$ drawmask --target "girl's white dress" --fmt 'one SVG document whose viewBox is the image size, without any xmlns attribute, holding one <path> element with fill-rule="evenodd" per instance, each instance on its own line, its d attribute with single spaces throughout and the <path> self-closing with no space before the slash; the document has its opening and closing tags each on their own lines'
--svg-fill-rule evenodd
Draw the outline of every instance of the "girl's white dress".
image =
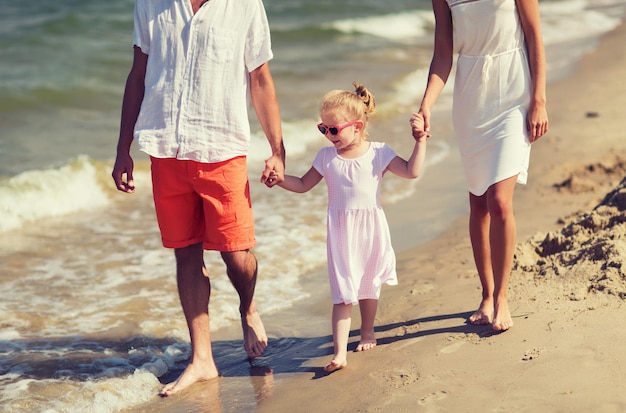
<svg viewBox="0 0 626 413">
<path fill-rule="evenodd" d="M 458 51 L 453 103 L 453 120 L 469 190 L 472 194 L 481 195 L 493 184 L 516 175 L 519 183 L 526 184 L 530 153 L 530 145 L 526 123 L 526 117 L 531 94 L 531 79 L 523 31 L 514 0 L 447 0 L 453 18 L 454 34 L 454 44 Z"/>
<path fill-rule="evenodd" d="M 386 217 L 380 203 L 380 191 L 383 174 L 396 153 L 384 143 L 370 142 L 366 153 L 356 159 L 346 159 L 338 155 L 335 147 L 325 147 L 318 152 L 312 166 L 325 178 L 328 191 L 327 239 L 328 270 L 333 303 L 356 304 L 363 299 L 378 299 L 383 283 L 397 285 L 396 262 Z"/>
</svg>

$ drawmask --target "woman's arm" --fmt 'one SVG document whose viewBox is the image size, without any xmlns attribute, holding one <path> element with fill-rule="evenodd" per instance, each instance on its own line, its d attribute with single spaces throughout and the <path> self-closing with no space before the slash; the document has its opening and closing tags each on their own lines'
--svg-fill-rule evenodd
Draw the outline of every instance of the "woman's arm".
<svg viewBox="0 0 626 413">
<path fill-rule="evenodd" d="M 530 70 L 532 85 L 532 92 L 529 109 L 527 117 L 527 125 L 529 132 L 530 141 L 533 142 L 540 138 L 548 129 L 548 119 L 546 105 L 546 63 L 545 52 L 541 32 L 539 7 L 538 0 L 517 0 L 516 5 L 524 33 L 526 45 L 528 53 Z"/>
<path fill-rule="evenodd" d="M 451 71 L 453 59 L 453 26 L 451 12 L 445 0 L 432 0 L 432 4 L 435 17 L 435 28 L 434 49 L 429 71 L 428 79 L 425 91 L 420 107 L 419 112 L 424 116 L 425 131 L 430 131 L 430 121 L 431 109 L 434 104 L 440 95 Z"/>
</svg>

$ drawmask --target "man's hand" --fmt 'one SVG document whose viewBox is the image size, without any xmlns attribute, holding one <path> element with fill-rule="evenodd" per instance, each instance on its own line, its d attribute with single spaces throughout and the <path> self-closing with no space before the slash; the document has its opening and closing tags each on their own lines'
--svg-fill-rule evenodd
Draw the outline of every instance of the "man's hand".
<svg viewBox="0 0 626 413">
<path fill-rule="evenodd" d="M 134 193 L 135 189 L 133 177 L 134 163 L 130 154 L 122 155 L 118 154 L 112 173 L 112 177 L 118 190 L 127 193 Z"/>
<path fill-rule="evenodd" d="M 262 173 L 260 181 L 270 188 L 284 181 L 284 161 L 282 157 L 278 155 L 274 155 L 269 158 L 265 160 L 265 168 Z"/>
</svg>

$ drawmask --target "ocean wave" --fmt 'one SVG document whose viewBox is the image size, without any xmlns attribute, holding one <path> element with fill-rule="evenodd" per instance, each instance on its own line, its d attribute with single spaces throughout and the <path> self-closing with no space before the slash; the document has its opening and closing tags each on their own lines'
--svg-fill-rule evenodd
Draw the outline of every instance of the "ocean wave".
<svg viewBox="0 0 626 413">
<path fill-rule="evenodd" d="M 15 176 L 0 181 L 0 232 L 4 232 L 21 227 L 25 223 L 32 222 L 43 218 L 62 215 L 86 209 L 98 208 L 108 205 L 110 201 L 102 177 L 110 172 L 104 172 L 105 165 L 91 161 L 87 156 L 81 156 L 60 167 L 43 170 L 27 171 Z"/>
<path fill-rule="evenodd" d="M 615 29 L 622 21 L 622 15 L 617 16 L 613 16 L 610 10 L 604 7 L 597 8 L 597 2 L 593 3 L 585 0 L 570 0 L 566 1 L 556 2 L 553 1 L 540 4 L 540 8 L 542 24 L 542 34 L 546 45 L 594 37 Z M 622 3 L 621 7 L 625 7 Z"/>
<path fill-rule="evenodd" d="M 407 12 L 387 15 L 345 19 L 323 24 L 322 27 L 327 28 L 332 28 L 340 32 L 347 33 L 357 33 L 366 34 L 395 41 L 402 40 L 414 40 L 430 35 L 434 26 L 434 17 L 432 11 L 421 10 Z"/>
<path fill-rule="evenodd" d="M 434 16 L 431 10 L 427 9 L 411 10 L 389 14 L 381 14 L 342 18 L 337 16 L 329 18 L 324 16 L 314 19 L 285 20 L 273 23 L 271 27 L 273 37 L 277 39 L 287 39 L 291 41 L 307 42 L 313 39 L 321 39 L 325 36 L 338 33 L 348 35 L 356 34 L 373 36 L 392 41 L 413 41 L 430 40 L 434 24 Z"/>
<path fill-rule="evenodd" d="M 288 161 L 306 154 L 312 146 L 321 146 L 324 142 L 324 138 L 317 130 L 315 126 L 319 121 L 315 119 L 302 119 L 289 122 L 282 121 L 282 130 L 284 138 L 284 143 Z M 262 130 L 258 130 L 252 134 L 251 139 L 248 160 L 251 172 L 256 173 L 256 167 L 271 155 L 270 147 Z"/>
</svg>

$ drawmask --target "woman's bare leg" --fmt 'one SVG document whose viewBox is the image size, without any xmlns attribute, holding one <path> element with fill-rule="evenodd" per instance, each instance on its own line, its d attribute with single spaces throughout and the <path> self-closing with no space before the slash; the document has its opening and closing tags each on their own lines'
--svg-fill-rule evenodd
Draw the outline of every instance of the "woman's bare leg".
<svg viewBox="0 0 626 413">
<path fill-rule="evenodd" d="M 516 225 L 513 207 L 513 197 L 517 176 L 515 176 L 497 183 L 490 187 L 487 193 L 488 197 L 489 213 L 491 217 L 490 236 L 491 256 L 494 278 L 494 310 L 493 329 L 500 331 L 509 329 L 513 324 L 508 304 L 508 283 L 510 274 L 512 270 L 516 240 Z"/>
<path fill-rule="evenodd" d="M 477 196 L 469 193 L 470 205 L 470 211 L 469 230 L 475 264 L 478 272 L 482 288 L 482 300 L 479 307 L 469 318 L 470 323 L 480 325 L 489 324 L 492 320 L 494 312 L 494 303 L 493 298 L 494 284 L 489 237 L 490 218 L 487 201 L 487 195 Z"/>
</svg>

